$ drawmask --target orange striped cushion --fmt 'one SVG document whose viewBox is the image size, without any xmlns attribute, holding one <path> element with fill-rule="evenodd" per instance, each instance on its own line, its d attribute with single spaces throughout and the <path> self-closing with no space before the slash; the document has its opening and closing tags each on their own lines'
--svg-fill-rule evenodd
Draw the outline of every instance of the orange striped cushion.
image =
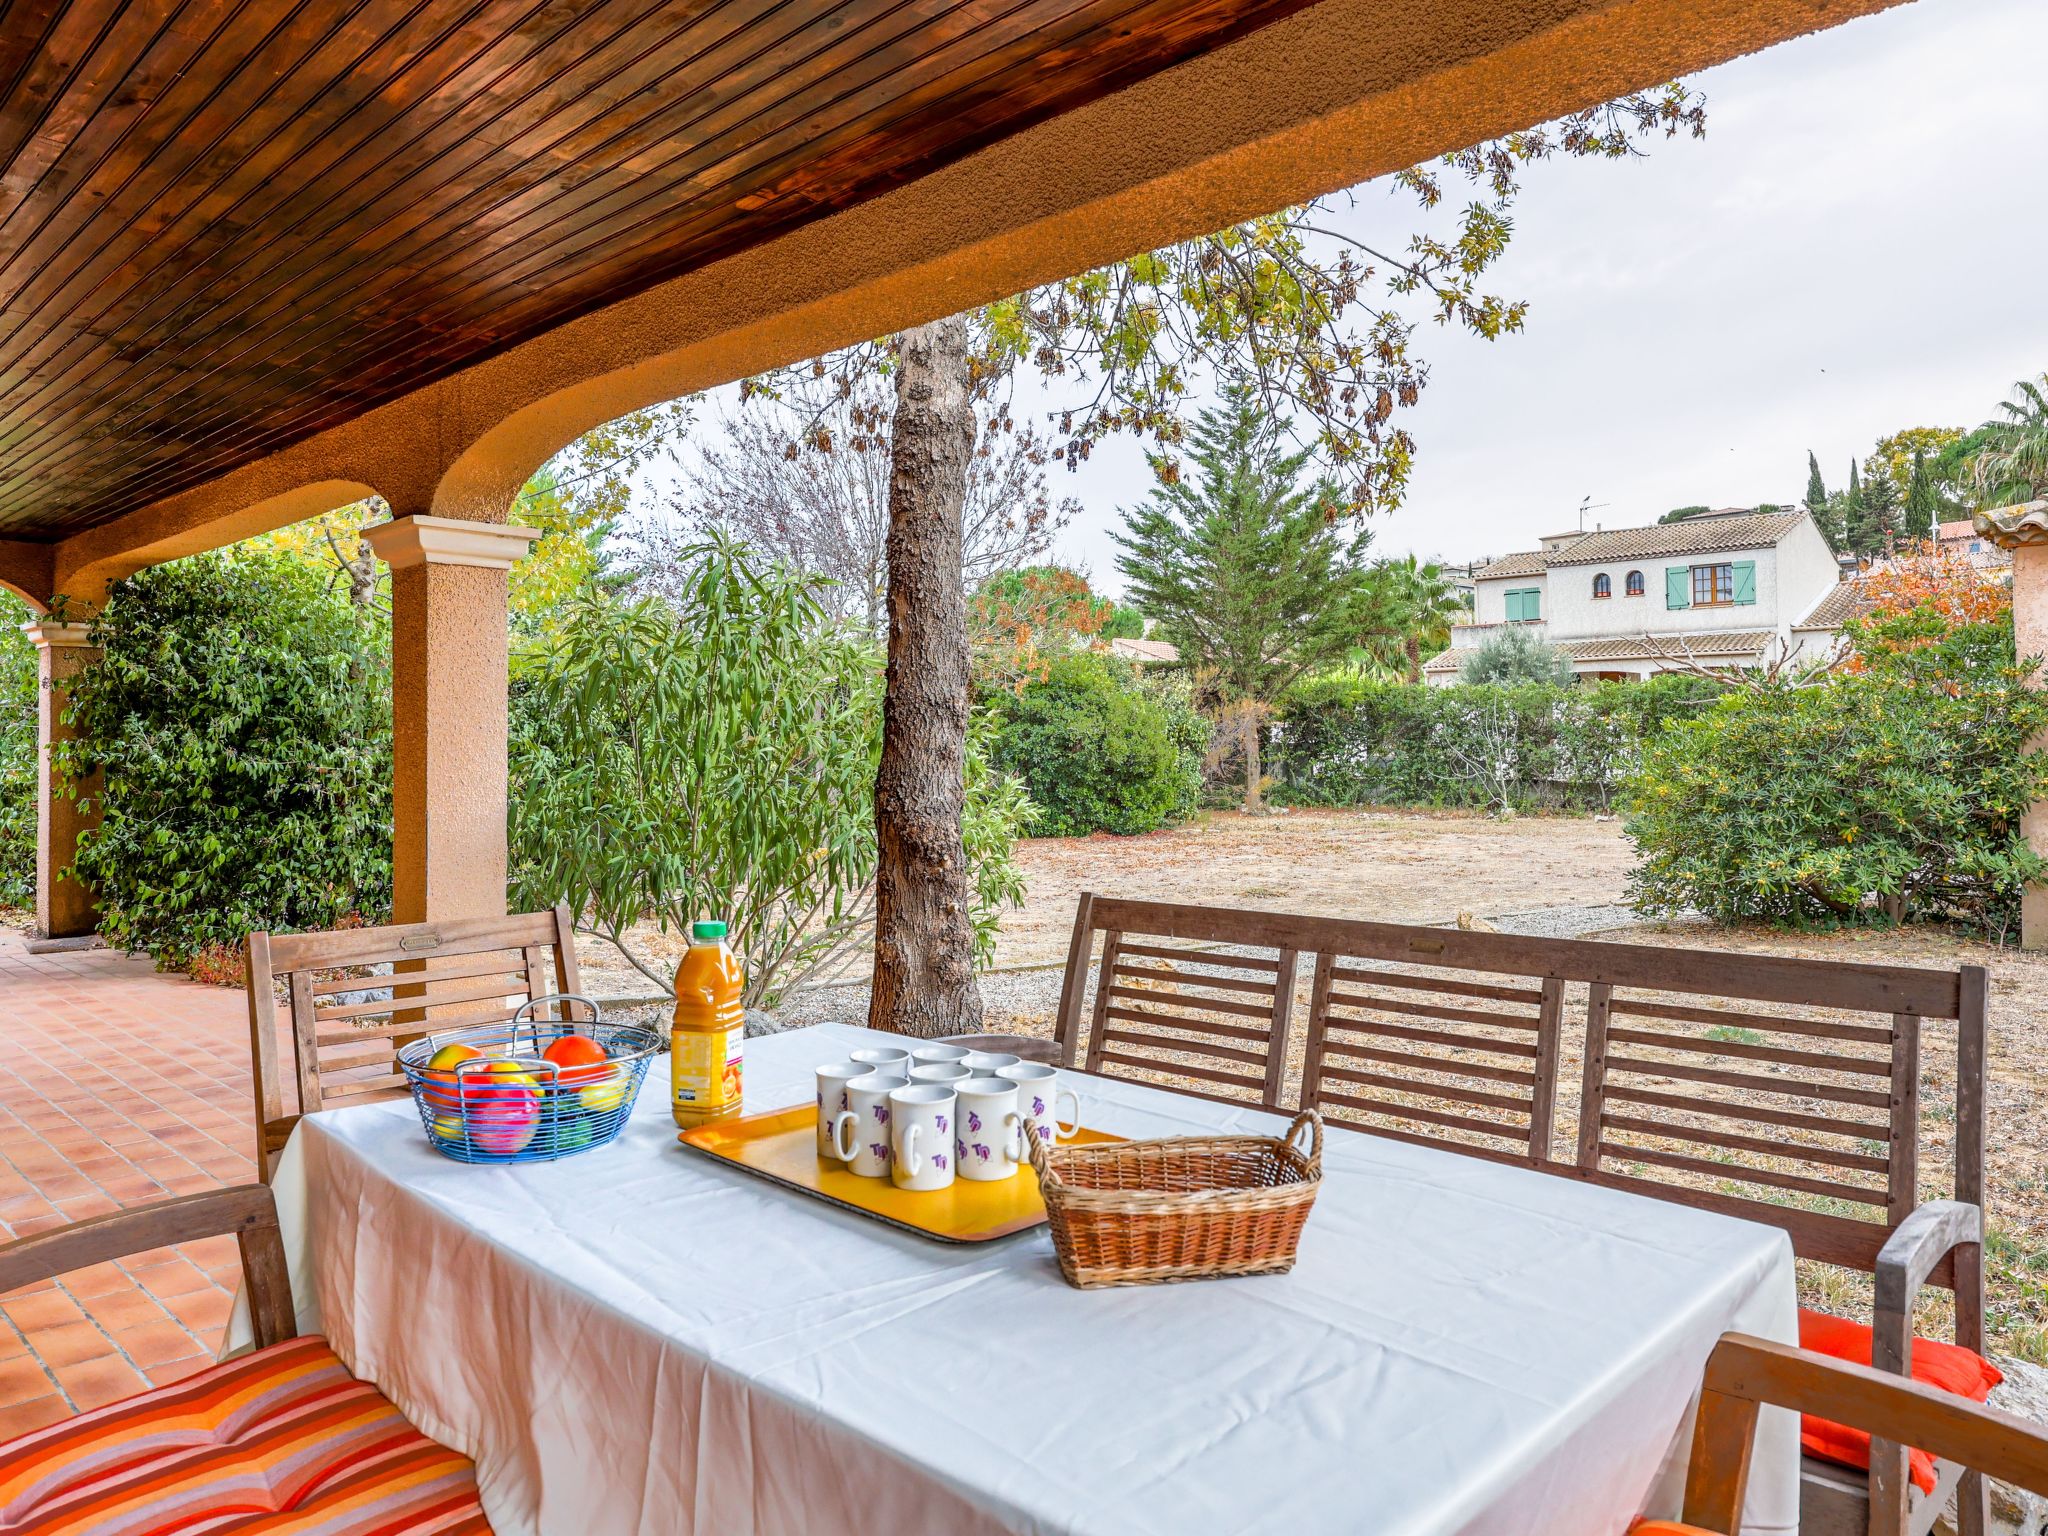
<svg viewBox="0 0 2048 1536">
<path fill-rule="evenodd" d="M 168 1536 L 489 1536 L 470 1460 L 421 1435 L 376 1389 L 350 1375 L 323 1339 L 304 1336 L 0 1445 L 0 1532 L 8 1536 Z"/>
</svg>

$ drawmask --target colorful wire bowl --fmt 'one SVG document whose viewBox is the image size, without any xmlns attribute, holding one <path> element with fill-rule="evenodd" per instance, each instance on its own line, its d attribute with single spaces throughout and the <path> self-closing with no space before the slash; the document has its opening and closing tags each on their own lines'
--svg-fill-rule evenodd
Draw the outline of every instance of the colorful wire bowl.
<svg viewBox="0 0 2048 1536">
<path fill-rule="evenodd" d="M 604 1023 L 596 1004 L 580 996 L 565 994 L 534 999 L 522 1005 L 509 1022 L 436 1031 L 403 1047 L 396 1055 L 432 1146 L 443 1155 L 465 1163 L 525 1163 L 554 1160 L 608 1144 L 617 1137 L 630 1116 L 652 1058 L 663 1044 L 656 1031 L 642 1026 Z M 572 1033 L 589 1037 L 605 1050 L 606 1061 L 558 1066 L 543 1054 L 557 1039 Z M 443 1047 L 465 1045 L 480 1054 L 451 1067 L 433 1068 L 427 1064 Z M 566 1017 L 573 1002 L 589 1012 L 587 1022 L 572 1022 Z M 551 1004 L 557 1019 L 533 1017 Z"/>
</svg>

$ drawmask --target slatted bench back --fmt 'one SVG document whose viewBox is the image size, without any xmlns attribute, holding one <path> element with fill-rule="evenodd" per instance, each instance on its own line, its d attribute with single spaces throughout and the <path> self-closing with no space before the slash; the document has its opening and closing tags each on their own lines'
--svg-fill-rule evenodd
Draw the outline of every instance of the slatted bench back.
<svg viewBox="0 0 2048 1536">
<path fill-rule="evenodd" d="M 1563 984 L 1553 979 L 1533 981 L 1515 974 L 1393 964 L 1443 939 L 1404 928 L 1394 935 L 1346 933 L 1332 926 L 1318 955 L 1308 1021 L 1302 1100 L 1333 1121 L 1399 1140 L 1442 1145 L 1477 1156 L 1533 1165 L 1549 1159 L 1559 1057 Z"/>
<path fill-rule="evenodd" d="M 429 1031 L 507 1022 L 529 998 L 580 991 L 570 915 L 564 906 L 551 912 L 288 935 L 250 934 L 247 946 L 247 977 L 260 1165 L 265 1180 L 300 1114 L 405 1092 L 405 1081 L 394 1060 L 396 1046 Z M 284 991 L 293 1058 L 293 1095 L 285 1096 L 277 1042 L 277 993 Z"/>
<path fill-rule="evenodd" d="M 1276 934 L 1274 924 L 1292 921 L 1257 912 L 1099 897 L 1082 894 L 1055 1028 L 1063 1062 L 1092 1073 L 1146 1082 L 1221 1101 L 1282 1107 L 1299 951 Z M 1081 1027 L 1094 935 L 1103 935 L 1084 1053 Z"/>
<path fill-rule="evenodd" d="M 1984 1198 L 1983 1129 L 1987 974 L 1975 965 L 1951 971 L 1600 944 L 1574 968 L 1587 982 L 1587 1037 L 1575 1171 L 1584 1178 L 1781 1226 L 1800 1256 L 1869 1272 L 1890 1229 L 1918 1204 L 1922 1182 L 1921 1091 L 1923 1076 L 1954 1085 L 1954 1198 L 1981 1206 Z M 1956 1045 L 1953 1061 L 1928 1058 L 1925 1024 L 1954 1020 Z M 1953 1288 L 1952 1266 L 1945 1260 L 1934 1281 Z"/>
</svg>

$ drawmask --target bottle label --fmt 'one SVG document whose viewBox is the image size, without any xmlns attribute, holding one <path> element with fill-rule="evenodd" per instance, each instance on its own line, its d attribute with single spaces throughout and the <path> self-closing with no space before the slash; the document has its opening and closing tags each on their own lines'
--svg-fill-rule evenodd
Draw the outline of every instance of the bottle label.
<svg viewBox="0 0 2048 1536">
<path fill-rule="evenodd" d="M 725 1030 L 708 1032 L 677 1030 L 672 1033 L 672 1081 L 675 1108 L 700 1112 L 723 1109 L 739 1104 L 743 1097 L 743 1027 L 736 1026 Z"/>
</svg>

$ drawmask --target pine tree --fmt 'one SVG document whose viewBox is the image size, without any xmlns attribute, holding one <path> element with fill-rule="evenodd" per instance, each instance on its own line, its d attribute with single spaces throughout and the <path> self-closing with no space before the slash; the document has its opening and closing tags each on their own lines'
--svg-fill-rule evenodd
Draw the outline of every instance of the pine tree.
<svg viewBox="0 0 2048 1536">
<path fill-rule="evenodd" d="M 1143 504 L 1126 512 L 1118 566 L 1128 582 L 1128 597 L 1155 620 L 1154 635 L 1171 643 L 1208 681 L 1224 713 L 1246 721 L 1246 811 L 1261 810 L 1257 718 L 1305 669 L 1342 658 L 1375 625 L 1375 579 L 1362 560 L 1369 534 L 1344 531 L 1326 516 L 1334 495 L 1323 482 L 1302 483 L 1308 452 L 1282 453 L 1287 423 L 1267 421 L 1253 389 L 1239 382 L 1226 388 L 1222 408 L 1202 411 L 1191 432 L 1190 464 L 1178 475 L 1155 458 L 1156 485 Z"/>
<path fill-rule="evenodd" d="M 1937 537 L 1938 499 L 1924 449 L 1916 449 L 1913 455 L 1911 474 L 1905 502 L 1902 524 L 1903 534 L 1910 539 L 1934 541 Z"/>
</svg>

